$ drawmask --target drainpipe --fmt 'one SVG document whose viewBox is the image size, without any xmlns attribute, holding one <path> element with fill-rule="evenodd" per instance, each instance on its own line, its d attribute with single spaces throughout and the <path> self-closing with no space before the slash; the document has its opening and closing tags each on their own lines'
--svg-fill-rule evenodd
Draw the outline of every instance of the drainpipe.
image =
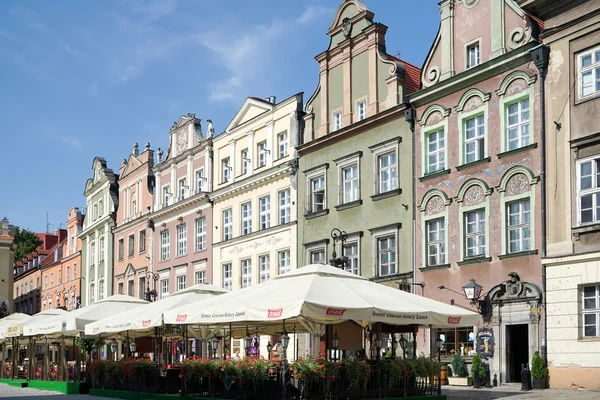
<svg viewBox="0 0 600 400">
<path fill-rule="evenodd" d="M 547 248 L 546 199 L 547 186 L 546 171 L 546 142 L 545 138 L 546 134 L 546 125 L 545 84 L 550 50 L 548 46 L 541 44 L 530 50 L 530 54 L 534 63 L 538 69 L 540 74 L 540 114 L 541 118 L 540 127 L 541 174 L 541 217 L 542 239 L 542 248 L 541 257 L 543 261 L 547 257 Z M 542 262 L 542 307 L 543 311 L 542 320 L 542 344 L 541 348 L 542 354 L 542 358 L 547 362 L 547 313 L 546 274 L 546 265 Z"/>
<path fill-rule="evenodd" d="M 412 136 L 411 140 L 412 150 L 412 181 L 411 179 L 412 187 L 411 205 L 412 209 L 412 259 L 412 272 L 413 284 L 416 276 L 416 215 L 415 209 L 416 207 L 416 195 L 415 191 L 416 187 L 416 165 L 415 142 L 415 110 L 409 103 L 405 112 L 405 118 L 409 125 Z"/>
</svg>

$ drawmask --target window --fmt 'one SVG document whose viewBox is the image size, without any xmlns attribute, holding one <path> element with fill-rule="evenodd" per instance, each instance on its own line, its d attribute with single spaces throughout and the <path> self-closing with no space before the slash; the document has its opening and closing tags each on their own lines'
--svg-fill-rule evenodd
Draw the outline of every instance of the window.
<svg viewBox="0 0 600 400">
<path fill-rule="evenodd" d="M 176 277 L 177 283 L 177 292 L 186 288 L 186 275 L 180 275 Z"/>
<path fill-rule="evenodd" d="M 353 164 L 344 167 L 341 169 L 342 187 L 342 203 L 348 203 L 359 200 L 359 183 L 358 164 Z"/>
<path fill-rule="evenodd" d="M 333 132 L 342 128 L 342 112 L 340 111 L 338 112 L 334 112 L 333 115 Z"/>
<path fill-rule="evenodd" d="M 258 257 L 259 265 L 259 271 L 260 277 L 259 275 L 260 283 L 267 282 L 270 278 L 270 255 L 263 255 Z"/>
<path fill-rule="evenodd" d="M 583 98 L 597 94 L 600 90 L 600 49 L 596 48 L 594 50 L 586 52 L 578 56 L 578 66 L 579 90 L 580 98 Z"/>
<path fill-rule="evenodd" d="M 467 69 L 476 66 L 480 64 L 480 49 L 479 42 L 467 46 L 467 66 L 466 64 Z"/>
<path fill-rule="evenodd" d="M 485 156 L 485 147 L 484 140 L 485 134 L 484 115 L 481 115 L 465 120 L 464 123 L 465 146 L 464 151 L 465 163 L 469 163 L 483 159 Z"/>
<path fill-rule="evenodd" d="M 360 276 L 359 262 L 358 251 L 358 243 L 356 242 L 354 243 L 348 243 L 344 245 L 343 255 L 348 258 L 349 263 L 345 267 L 344 269 L 349 272 L 353 273 Z"/>
<path fill-rule="evenodd" d="M 529 125 L 530 121 L 529 98 L 526 98 L 507 105 L 507 131 L 508 151 L 526 146 L 530 144 L 530 138 Z"/>
<path fill-rule="evenodd" d="M 222 266 L 223 274 L 222 272 L 223 280 L 223 288 L 227 290 L 232 290 L 232 267 L 231 263 L 227 263 Z"/>
<path fill-rule="evenodd" d="M 93 219 L 96 220 L 98 216 L 98 205 L 96 204 L 94 204 L 93 209 Z"/>
<path fill-rule="evenodd" d="M 396 241 L 395 236 L 387 236 L 377 239 L 378 253 L 378 270 L 379 276 L 393 275 L 397 273 L 396 268 Z"/>
<path fill-rule="evenodd" d="M 266 148 L 266 142 L 263 142 L 258 144 L 258 167 L 261 167 L 266 165 L 266 154 L 268 150 Z"/>
<path fill-rule="evenodd" d="M 241 170 L 242 175 L 248 173 L 249 167 L 249 162 L 250 160 L 248 156 L 248 151 L 247 149 L 243 149 L 241 153 Z"/>
<path fill-rule="evenodd" d="M 195 271 L 195 284 L 205 284 L 206 282 L 206 272 L 205 270 Z"/>
<path fill-rule="evenodd" d="M 70 266 L 67 266 L 66 269 L 66 282 L 69 282 L 70 280 Z"/>
<path fill-rule="evenodd" d="M 201 251 L 206 250 L 207 241 L 206 218 L 201 218 L 195 221 L 196 228 L 195 226 L 196 234 L 196 251 Z"/>
<path fill-rule="evenodd" d="M 201 169 L 200 170 L 196 172 L 196 193 L 199 193 L 203 191 L 204 183 L 204 182 L 206 179 L 204 176 L 204 171 L 205 170 Z"/>
<path fill-rule="evenodd" d="M 600 287 L 599 283 L 594 285 L 584 286 L 582 289 L 583 305 L 582 309 L 583 313 L 583 337 L 600 337 Z"/>
<path fill-rule="evenodd" d="M 286 189 L 279 192 L 279 223 L 284 224 L 289 223 L 291 219 L 290 198 L 290 189 Z"/>
<path fill-rule="evenodd" d="M 578 162 L 578 184 L 579 224 L 583 224 L 596 223 L 600 222 L 600 156 L 595 156 L 595 158 L 583 160 Z"/>
<path fill-rule="evenodd" d="M 73 268 L 73 280 L 77 279 L 77 263 L 74 263 Z"/>
<path fill-rule="evenodd" d="M 179 180 L 178 185 L 179 200 L 183 200 L 186 198 L 188 186 L 187 185 L 187 179 L 185 178 L 183 178 Z"/>
<path fill-rule="evenodd" d="M 49 288 L 48 283 L 48 275 L 45 275 L 44 278 L 44 289 L 48 289 Z"/>
<path fill-rule="evenodd" d="M 241 208 L 242 218 L 242 235 L 244 235 L 252 233 L 252 215 L 251 202 L 247 202 L 247 203 L 242 204 Z"/>
<path fill-rule="evenodd" d="M 95 302 L 95 284 L 91 283 L 93 284 L 90 284 L 89 290 L 90 304 Z M 49 304 L 48 308 L 50 309 L 51 307 L 51 299 L 48 300 Z"/>
<path fill-rule="evenodd" d="M 170 237 L 169 232 L 170 231 L 166 230 L 161 232 L 161 261 L 169 260 L 170 256 Z"/>
<path fill-rule="evenodd" d="M 99 240 L 99 261 L 102 262 L 105 260 L 105 237 L 103 236 L 101 236 Z"/>
<path fill-rule="evenodd" d="M 252 273 L 251 260 L 249 259 L 244 259 L 246 260 L 241 260 L 241 272 L 242 280 L 241 287 L 244 288 L 251 286 L 252 282 Z"/>
<path fill-rule="evenodd" d="M 135 249 L 135 239 L 134 234 L 132 234 L 128 236 L 128 257 L 132 257 L 134 255 Z"/>
<path fill-rule="evenodd" d="M 445 135 L 444 130 L 440 130 L 429 133 L 427 136 L 427 173 L 430 173 L 442 170 L 445 168 Z"/>
<path fill-rule="evenodd" d="M 138 248 L 139 253 L 142 253 L 146 251 L 146 230 L 144 229 L 139 232 L 139 250 Z"/>
<path fill-rule="evenodd" d="M 163 299 L 168 297 L 169 295 L 169 280 L 168 278 L 166 279 L 162 279 L 160 282 L 160 298 Z"/>
<path fill-rule="evenodd" d="M 185 256 L 187 253 L 187 224 L 183 223 L 185 224 L 178 225 L 177 228 L 177 255 L 178 257 Z"/>
<path fill-rule="evenodd" d="M 229 181 L 230 180 L 231 172 L 231 167 L 229 163 L 229 158 L 224 158 L 221 163 L 222 171 L 222 182 L 224 183 Z"/>
<path fill-rule="evenodd" d="M 260 225 L 261 230 L 270 228 L 270 196 L 268 195 L 263 197 L 259 198 L 259 203 Z"/>
<path fill-rule="evenodd" d="M 136 200 L 133 200 L 132 203 L 132 214 L 134 217 L 137 213 L 137 205 Z"/>
<path fill-rule="evenodd" d="M 530 230 L 530 199 L 525 199 L 507 203 L 508 223 L 507 233 L 509 245 L 509 253 L 527 251 L 531 249 L 530 242 L 531 231 Z"/>
<path fill-rule="evenodd" d="M 129 279 L 128 282 L 128 295 L 131 296 L 135 296 L 134 285 L 134 281 L 133 279 Z"/>
<path fill-rule="evenodd" d="M 310 182 L 311 206 L 311 212 L 316 212 L 321 211 L 325 209 L 325 179 L 324 174 L 311 179 Z"/>
<path fill-rule="evenodd" d="M 102 300 L 104 297 L 104 281 L 102 280 L 99 281 L 98 299 L 98 300 Z"/>
<path fill-rule="evenodd" d="M 485 255 L 486 243 L 486 230 L 485 209 L 478 210 L 465 213 L 465 236 L 464 240 L 465 246 L 465 257 L 476 257 Z"/>
<path fill-rule="evenodd" d="M 118 281 L 118 294 L 124 294 L 124 284 L 121 280 L 119 283 Z"/>
<path fill-rule="evenodd" d="M 54 281 L 53 276 L 54 278 L 53 272 L 51 272 L 50 275 L 50 287 L 54 287 Z"/>
<path fill-rule="evenodd" d="M 283 251 L 279 251 L 278 254 L 278 271 L 279 275 L 285 274 L 291 270 L 290 263 L 290 250 L 285 250 Z"/>
<path fill-rule="evenodd" d="M 164 186 L 162 192 L 163 190 L 162 197 L 163 201 L 163 205 L 166 207 L 169 206 L 170 196 L 169 186 Z"/>
<path fill-rule="evenodd" d="M 278 136 L 278 158 L 283 158 L 287 156 L 288 154 L 288 135 L 287 130 L 286 132 L 280 133 Z"/>
<path fill-rule="evenodd" d="M 232 211 L 233 210 L 229 209 L 223 211 L 223 240 L 229 240 L 233 238 L 233 228 L 232 215 Z"/>
<path fill-rule="evenodd" d="M 96 249 L 95 242 L 91 242 L 90 245 L 90 265 L 93 266 L 95 265 L 96 261 Z"/>
<path fill-rule="evenodd" d="M 122 260 L 124 257 L 124 239 L 120 238 L 118 242 L 118 256 L 119 260 Z"/>
<path fill-rule="evenodd" d="M 320 263 L 325 263 L 325 250 L 323 249 L 319 249 L 317 250 L 311 250 L 309 253 L 309 257 L 311 264 Z"/>
<path fill-rule="evenodd" d="M 138 281 L 139 281 L 138 292 L 138 297 L 141 299 L 145 299 L 146 297 L 146 281 L 145 277 L 140 277 Z"/>
<path fill-rule="evenodd" d="M 62 269 L 59 269 L 57 274 L 58 284 L 59 285 L 63 284 L 62 283 Z M 32 289 L 33 289 L 33 285 L 30 285 Z"/>
<path fill-rule="evenodd" d="M 365 119 L 366 117 L 366 102 L 365 100 L 361 100 L 356 103 L 356 121 L 361 121 Z"/>
<path fill-rule="evenodd" d="M 446 261 L 445 226 L 445 222 L 444 218 L 440 218 L 428 221 L 426 224 L 427 252 L 427 266 L 443 265 Z"/>
</svg>

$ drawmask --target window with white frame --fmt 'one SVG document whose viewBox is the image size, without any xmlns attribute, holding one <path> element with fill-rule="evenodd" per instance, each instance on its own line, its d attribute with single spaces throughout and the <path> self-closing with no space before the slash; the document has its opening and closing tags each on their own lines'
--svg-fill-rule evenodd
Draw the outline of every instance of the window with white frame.
<svg viewBox="0 0 600 400">
<path fill-rule="evenodd" d="M 128 236 L 128 256 L 131 257 L 134 255 L 135 249 L 135 238 L 133 234 L 132 234 Z"/>
<path fill-rule="evenodd" d="M 378 159 L 378 193 L 385 193 L 397 189 L 397 163 L 396 150 L 379 155 L 377 159 Z"/>
<path fill-rule="evenodd" d="M 187 224 L 184 223 L 177 226 L 177 255 L 178 257 L 185 256 L 187 253 Z"/>
<path fill-rule="evenodd" d="M 344 269 L 349 272 L 353 273 L 360 276 L 358 245 L 357 241 L 344 244 L 343 255 L 348 258 L 348 264 L 345 265 Z"/>
<path fill-rule="evenodd" d="M 245 259 L 240 261 L 241 267 L 241 279 L 242 277 L 241 287 L 244 288 L 251 286 L 252 282 L 252 273 L 251 260 L 249 259 Z"/>
<path fill-rule="evenodd" d="M 177 292 L 186 288 L 186 275 L 179 275 L 176 277 L 177 283 Z"/>
<path fill-rule="evenodd" d="M 242 235 L 244 235 L 252 233 L 252 211 L 251 202 L 247 202 L 241 205 L 242 223 Z"/>
<path fill-rule="evenodd" d="M 257 167 L 261 167 L 266 165 L 266 157 L 267 155 L 266 142 L 262 142 L 257 145 L 258 155 L 258 163 Z"/>
<path fill-rule="evenodd" d="M 465 222 L 464 220 L 465 228 L 464 235 L 465 257 L 479 257 L 485 255 L 486 247 L 486 229 L 485 208 L 473 211 L 465 212 L 464 214 Z"/>
<path fill-rule="evenodd" d="M 232 289 L 232 274 L 233 272 L 231 263 L 226 263 L 228 264 L 223 264 L 222 269 L 222 277 L 223 281 L 222 284 L 224 289 L 231 291 Z"/>
<path fill-rule="evenodd" d="M 260 198 L 259 199 L 260 228 L 261 230 L 270 228 L 270 196 L 268 195 Z"/>
<path fill-rule="evenodd" d="M 506 127 L 507 133 L 507 150 L 509 151 L 530 145 L 531 140 L 530 135 L 530 103 L 528 97 L 511 103 L 506 106 L 506 113 L 507 123 Z"/>
<path fill-rule="evenodd" d="M 99 205 L 98 210 L 99 210 L 99 214 L 97 214 L 101 217 L 103 215 L 104 209 L 103 204 L 103 200 L 101 199 L 98 204 Z"/>
<path fill-rule="evenodd" d="M 105 237 L 103 236 L 102 235 L 99 239 L 99 261 L 102 262 L 105 260 Z"/>
<path fill-rule="evenodd" d="M 124 283 L 123 281 L 119 281 L 117 287 L 117 293 L 122 295 L 123 293 L 124 295 Z"/>
<path fill-rule="evenodd" d="M 600 222 L 600 156 L 597 155 L 593 157 L 577 161 L 578 185 L 578 193 L 577 191 L 579 209 L 578 218 L 578 223 L 581 225 Z"/>
<path fill-rule="evenodd" d="M 137 213 L 137 203 L 135 199 L 133 201 L 132 199 L 131 215 L 135 217 Z"/>
<path fill-rule="evenodd" d="M 249 163 L 250 161 L 248 155 L 248 151 L 249 150 L 245 149 L 241 151 L 241 174 L 243 175 L 248 173 L 249 167 Z"/>
<path fill-rule="evenodd" d="M 95 302 L 95 284 L 93 283 L 91 283 L 89 287 L 89 290 L 90 304 Z M 49 305 L 48 308 L 51 308 L 51 299 L 48 300 Z"/>
<path fill-rule="evenodd" d="M 170 238 L 169 231 L 165 230 L 160 233 L 161 241 L 161 261 L 169 260 L 170 256 Z"/>
<path fill-rule="evenodd" d="M 577 60 L 578 58 L 577 69 L 578 69 L 579 93 L 580 98 L 586 98 L 598 94 L 600 91 L 600 48 L 597 47 L 578 55 Z"/>
<path fill-rule="evenodd" d="M 446 263 L 446 235 L 445 218 L 437 218 L 426 222 L 427 256 L 427 266 L 432 266 L 441 265 Z"/>
<path fill-rule="evenodd" d="M 333 113 L 333 132 L 342 128 L 342 112 L 340 111 Z"/>
<path fill-rule="evenodd" d="M 278 135 L 278 158 L 283 158 L 287 156 L 288 154 L 288 135 L 287 131 L 283 132 Z"/>
<path fill-rule="evenodd" d="M 287 250 L 279 251 L 278 254 L 278 274 L 281 275 L 290 271 L 291 270 L 290 263 L 290 251 L 289 249 Z"/>
<path fill-rule="evenodd" d="M 185 178 L 183 178 L 179 180 L 178 185 L 179 200 L 183 200 L 186 198 L 188 186 L 187 185 L 187 179 Z"/>
<path fill-rule="evenodd" d="M 195 284 L 206 284 L 206 270 L 200 270 L 195 272 Z"/>
<path fill-rule="evenodd" d="M 513 253 L 531 250 L 530 206 L 530 199 L 527 198 L 507 203 L 507 234 L 509 246 L 508 247 L 508 252 Z"/>
<path fill-rule="evenodd" d="M 48 283 L 48 275 L 45 275 L 44 278 L 44 289 L 48 289 L 49 288 Z"/>
<path fill-rule="evenodd" d="M 589 338 L 600 337 L 600 284 L 595 284 L 591 285 L 582 286 L 582 317 L 583 338 Z"/>
<path fill-rule="evenodd" d="M 140 231 L 139 232 L 139 242 L 138 249 L 139 253 L 142 253 L 146 251 L 146 230 L 144 229 Z"/>
<path fill-rule="evenodd" d="M 98 300 L 102 300 L 104 297 L 104 281 L 102 280 L 99 281 L 98 296 Z"/>
<path fill-rule="evenodd" d="M 382 276 L 393 275 L 397 273 L 396 262 L 396 239 L 395 235 L 386 236 L 377 238 L 378 266 L 378 276 Z"/>
<path fill-rule="evenodd" d="M 169 207 L 170 197 L 170 190 L 169 186 L 165 186 L 162 190 L 162 194 L 163 206 L 167 207 L 168 205 Z"/>
<path fill-rule="evenodd" d="M 309 256 L 310 262 L 311 264 L 320 263 L 325 263 L 325 250 L 326 249 L 323 248 L 319 249 L 314 249 L 309 251 Z"/>
<path fill-rule="evenodd" d="M 466 64 L 467 69 L 470 68 L 474 67 L 480 64 L 480 47 L 479 42 L 477 42 L 467 46 L 467 66 Z"/>
<path fill-rule="evenodd" d="M 230 162 L 229 158 L 224 158 L 221 163 L 222 175 L 222 182 L 224 183 L 229 181 L 231 176 L 231 167 L 229 162 Z"/>
<path fill-rule="evenodd" d="M 69 282 L 70 280 L 70 266 L 67 266 L 66 271 L 66 282 Z"/>
<path fill-rule="evenodd" d="M 206 217 L 197 219 L 195 222 L 196 242 L 196 251 L 201 251 L 206 250 L 207 242 L 207 236 Z"/>
<path fill-rule="evenodd" d="M 73 266 L 73 278 L 74 280 L 77 279 L 77 263 L 74 263 Z"/>
<path fill-rule="evenodd" d="M 128 295 L 131 296 L 135 296 L 134 285 L 134 281 L 133 276 L 130 276 L 128 282 Z"/>
<path fill-rule="evenodd" d="M 138 279 L 138 297 L 141 299 L 145 299 L 146 297 L 146 278 L 143 276 Z"/>
<path fill-rule="evenodd" d="M 166 279 L 162 279 L 160 282 L 160 299 L 164 299 L 168 297 L 170 292 L 169 287 L 169 280 L 167 277 Z"/>
<path fill-rule="evenodd" d="M 94 203 L 93 210 L 93 220 L 96 220 L 98 217 L 98 207 L 97 202 L 95 205 Z"/>
<path fill-rule="evenodd" d="M 90 265 L 93 266 L 96 264 L 96 247 L 95 242 L 91 242 L 90 245 Z"/>
<path fill-rule="evenodd" d="M 325 184 L 325 175 L 321 175 L 310 179 L 310 199 L 311 203 L 310 212 L 316 212 L 321 211 L 325 209 L 325 197 L 326 193 Z"/>
<path fill-rule="evenodd" d="M 361 121 L 365 119 L 366 117 L 366 102 L 365 100 L 361 100 L 356 103 L 356 121 Z"/>
<path fill-rule="evenodd" d="M 278 192 L 279 200 L 279 224 L 285 224 L 291 222 L 290 194 L 290 189 L 286 189 Z"/>
<path fill-rule="evenodd" d="M 267 282 L 270 278 L 270 255 L 266 254 L 267 255 L 263 255 L 259 256 L 258 260 L 259 264 L 259 277 L 260 283 Z"/>
<path fill-rule="evenodd" d="M 426 146 L 427 146 L 426 153 L 427 173 L 431 173 L 445 169 L 445 133 L 443 129 L 441 129 L 427 134 Z"/>
<path fill-rule="evenodd" d="M 205 170 L 201 169 L 196 172 L 196 193 L 199 193 L 203 191 L 204 189 L 204 182 L 206 179 L 204 176 L 204 171 Z"/>
<path fill-rule="evenodd" d="M 232 210 L 230 209 L 226 209 L 228 210 L 223 210 L 223 240 L 229 240 L 233 238 L 233 231 Z"/>
<path fill-rule="evenodd" d="M 342 183 L 341 187 L 342 193 L 342 203 L 348 203 L 356 201 L 359 199 L 359 174 L 358 163 L 354 163 L 352 164 L 343 166 L 341 169 L 341 179 Z"/>
<path fill-rule="evenodd" d="M 120 238 L 118 242 L 118 256 L 119 260 L 123 259 L 124 257 L 124 239 Z"/>
<path fill-rule="evenodd" d="M 485 126 L 484 115 L 480 115 L 464 120 L 464 164 L 482 160 L 485 156 Z"/>
</svg>

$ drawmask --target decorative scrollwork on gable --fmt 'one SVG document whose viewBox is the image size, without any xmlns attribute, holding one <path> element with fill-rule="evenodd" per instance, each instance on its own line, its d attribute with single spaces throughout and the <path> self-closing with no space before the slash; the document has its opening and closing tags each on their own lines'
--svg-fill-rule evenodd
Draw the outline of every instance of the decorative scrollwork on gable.
<svg viewBox="0 0 600 400">
<path fill-rule="evenodd" d="M 443 120 L 443 117 L 441 113 L 437 111 L 433 113 L 428 117 L 426 123 L 425 121 L 425 126 L 429 126 L 437 124 Z"/>
<path fill-rule="evenodd" d="M 464 197 L 463 202 L 465 206 L 470 206 L 479 204 L 485 201 L 485 194 L 481 186 L 477 185 L 473 185 L 466 190 Z"/>
<path fill-rule="evenodd" d="M 428 87 L 438 83 L 441 74 L 440 72 L 440 68 L 437 66 L 432 66 L 428 71 L 423 73 L 422 79 L 425 87 Z"/>
<path fill-rule="evenodd" d="M 505 94 L 506 96 L 510 96 L 521 92 L 527 89 L 528 85 L 526 81 L 523 79 L 514 79 L 508 86 Z"/>
<path fill-rule="evenodd" d="M 441 196 L 434 196 L 427 202 L 426 211 L 425 210 L 426 215 L 432 215 L 437 214 L 441 212 L 443 212 L 445 205 L 444 207 L 444 202 Z"/>
<path fill-rule="evenodd" d="M 506 195 L 511 196 L 518 195 L 529 191 L 530 187 L 529 181 L 527 177 L 522 173 L 518 173 L 511 177 L 508 182 L 506 188 Z"/>
<path fill-rule="evenodd" d="M 481 98 L 476 96 L 472 96 L 465 104 L 463 111 L 467 112 L 475 109 L 483 105 L 483 102 Z"/>
</svg>

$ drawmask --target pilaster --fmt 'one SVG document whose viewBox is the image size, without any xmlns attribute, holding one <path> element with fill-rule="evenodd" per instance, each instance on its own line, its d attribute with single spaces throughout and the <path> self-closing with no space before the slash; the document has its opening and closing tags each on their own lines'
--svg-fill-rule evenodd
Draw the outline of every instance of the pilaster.
<svg viewBox="0 0 600 400">
<path fill-rule="evenodd" d="M 493 16 L 491 19 L 491 51 L 490 58 L 498 57 L 506 52 L 505 41 L 505 0 L 491 0 L 491 15 Z M 482 62 L 484 61 L 482 56 Z"/>
<path fill-rule="evenodd" d="M 454 0 L 443 0 L 440 4 L 441 22 L 440 33 L 441 43 L 440 41 L 441 51 L 441 69 L 440 80 L 447 79 L 455 75 L 454 66 L 454 39 L 453 35 L 454 31 L 453 27 L 454 21 L 454 17 L 453 13 L 454 9 Z"/>
</svg>

